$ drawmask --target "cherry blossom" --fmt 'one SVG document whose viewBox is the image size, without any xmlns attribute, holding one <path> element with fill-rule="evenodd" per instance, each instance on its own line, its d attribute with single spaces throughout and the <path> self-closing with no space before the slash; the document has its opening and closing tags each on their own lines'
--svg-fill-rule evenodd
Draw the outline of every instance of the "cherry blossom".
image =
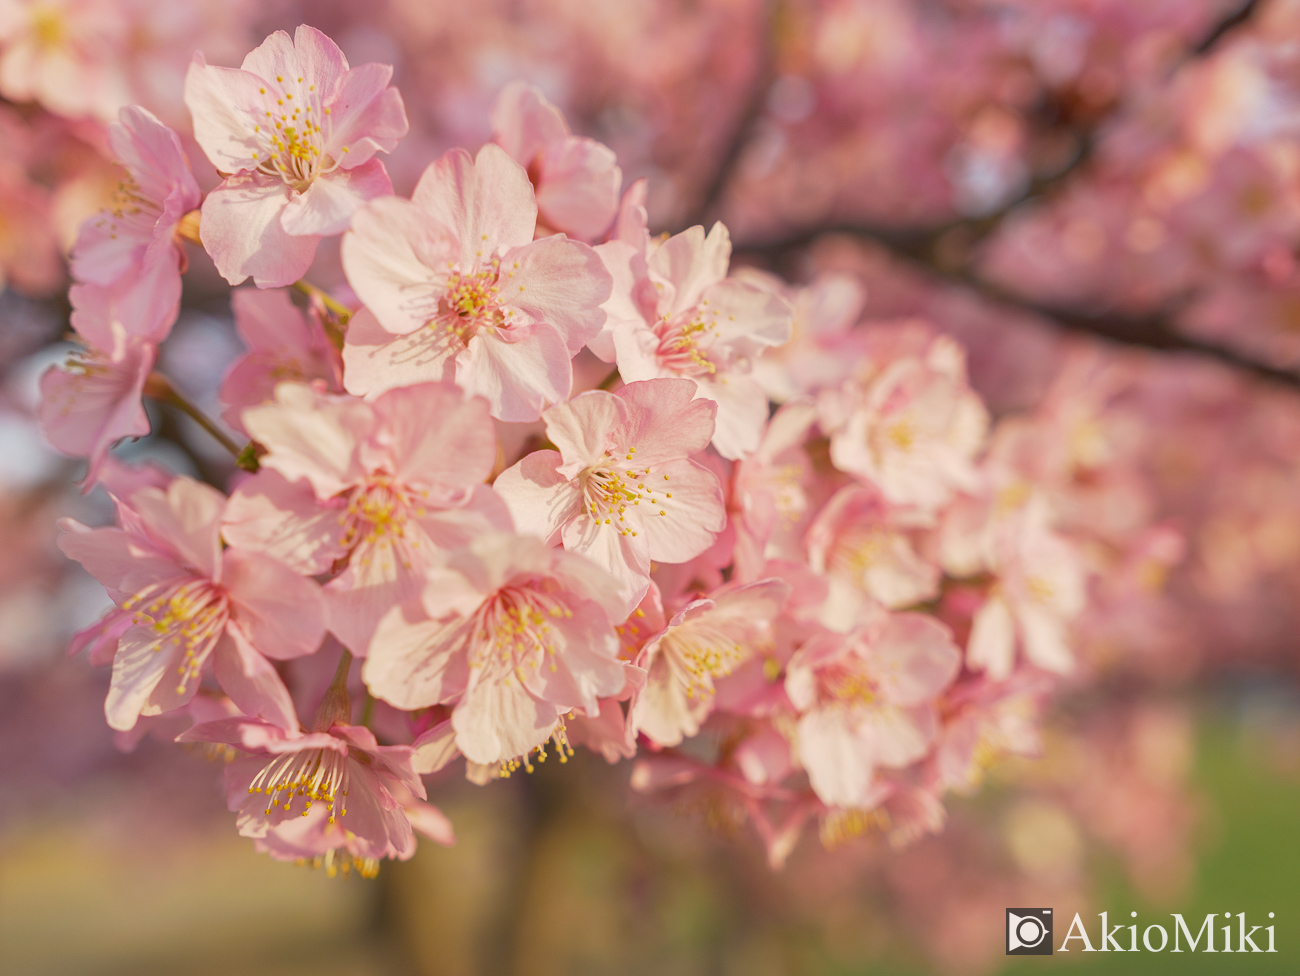
<svg viewBox="0 0 1300 976">
<path fill-rule="evenodd" d="M 499 476 L 493 485 L 509 507 L 516 522 L 549 542 L 559 537 L 566 549 L 588 557 L 616 578 L 628 612 L 642 600 L 649 585 L 650 562 L 684 563 L 708 549 L 727 522 L 716 477 L 689 458 L 709 446 L 716 406 L 708 401 L 692 401 L 694 387 L 685 380 L 661 379 L 628 384 L 615 392 L 591 391 L 544 412 L 548 438 L 560 450 L 531 453 Z"/>
<path fill-rule="evenodd" d="M 694 601 L 673 615 L 663 631 L 647 643 L 637 662 L 648 671 L 645 689 L 633 705 L 631 717 L 637 729 L 660 746 L 675 746 L 685 737 L 694 736 L 714 705 L 715 681 L 725 677 L 751 657 L 760 655 L 773 645 L 773 623 L 789 593 L 789 584 L 775 578 L 722 588 L 705 598 Z"/>
<path fill-rule="evenodd" d="M 509 513 L 483 482 L 495 461 L 494 436 L 484 400 L 465 397 L 451 384 L 427 384 L 394 390 L 369 403 L 345 396 L 332 396 L 301 384 L 280 383 L 273 403 L 244 410 L 243 426 L 268 452 L 261 460 L 262 470 L 236 489 L 225 515 L 224 534 L 232 545 L 271 554 L 303 574 L 314 575 L 344 567 L 323 589 L 330 608 L 330 630 L 356 654 L 364 653 L 376 624 L 390 607 L 417 596 L 442 550 L 462 544 L 480 530 L 509 527 Z"/>
<path fill-rule="evenodd" d="M 449 556 L 443 565 L 428 573 L 428 583 L 417 600 L 389 611 L 376 630 L 361 675 L 376 697 L 407 710 L 454 702 L 451 719 L 457 748 L 472 762 L 510 772 L 553 738 L 562 758 L 567 745 L 564 716 L 576 708 L 595 718 L 600 714 L 599 699 L 615 696 L 624 688 L 626 677 L 612 620 L 621 619 L 622 603 L 609 576 L 581 556 L 545 547 L 537 538 L 483 533 Z"/>
<path fill-rule="evenodd" d="M 725 457 L 733 459 L 756 450 L 767 412 L 766 395 L 749 373 L 751 362 L 766 349 L 789 340 L 792 311 L 782 296 L 726 275 L 732 245 L 727 230 L 719 222 L 707 235 L 699 225 L 661 242 L 652 242 L 645 254 L 627 244 L 602 252 L 615 280 L 614 295 L 609 304 L 609 338 L 592 347 L 599 355 L 612 342 L 620 374 L 626 383 L 658 377 L 682 377 L 696 383 L 696 395 L 719 403 L 713 446 Z"/>
<path fill-rule="evenodd" d="M 292 40 L 282 31 L 275 32 L 245 58 L 239 70 L 208 65 L 202 54 L 197 52 L 185 80 L 185 99 L 194 117 L 195 137 L 218 172 L 229 175 L 203 202 L 201 230 L 204 245 L 224 278 L 235 286 L 251 276 L 259 287 L 279 287 L 301 278 L 311 264 L 319 239 L 346 231 L 353 212 L 367 200 L 392 193 L 391 181 L 376 152 L 390 152 L 409 129 L 402 100 L 396 89 L 388 86 L 392 66 L 371 63 L 352 68 L 335 43 L 313 27 L 302 25 Z"/>
<path fill-rule="evenodd" d="M 798 755 L 818 796 L 829 806 L 871 808 L 877 768 L 901 768 L 924 756 L 937 732 L 937 716 L 931 700 L 953 680 L 960 666 L 960 655 L 947 629 L 932 618 L 916 613 L 890 614 L 881 611 L 846 635 L 825 634 L 806 643 L 790 662 L 786 684 L 788 696 L 801 713 L 796 730 Z"/>
<path fill-rule="evenodd" d="M 501 91 L 492 114 L 493 138 L 514 160 L 524 166 L 535 189 L 540 226 L 588 243 L 597 242 L 611 226 L 619 209 L 622 174 L 612 150 L 591 139 L 572 136 L 563 115 L 537 88 L 515 81 Z"/>
<path fill-rule="evenodd" d="M 60 547 L 102 582 L 121 611 L 130 614 L 132 626 L 118 637 L 111 688 L 104 708 L 111 727 L 121 730 L 131 729 L 141 715 L 156 715 L 183 707 L 197 693 L 207 661 L 212 658 L 217 679 L 227 694 L 245 711 L 286 727 L 293 725 L 293 707 L 284 685 L 268 659 L 288 659 L 316 652 L 325 631 L 325 608 L 318 586 L 267 555 L 236 549 L 221 549 L 220 526 L 227 499 L 214 489 L 186 478 L 175 478 L 166 489 L 145 487 L 118 504 L 119 528 L 88 528 L 70 519 L 64 521 Z"/>
<path fill-rule="evenodd" d="M 381 746 L 368 728 L 337 722 L 322 730 L 303 732 L 255 719 L 230 718 L 199 724 L 178 736 L 177 742 L 227 743 L 246 755 L 227 766 L 226 780 L 229 808 L 236 813 L 239 834 L 255 839 L 257 848 L 280 860 L 318 860 L 330 875 L 355 869 L 365 878 L 378 873 L 378 862 L 386 858 L 409 859 L 415 852 L 416 842 L 410 817 L 394 794 L 426 797 L 425 789 L 412 764 L 413 748 L 401 745 Z"/>
<path fill-rule="evenodd" d="M 79 283 L 71 292 L 74 327 L 84 328 L 86 319 L 106 316 L 120 323 L 129 334 L 157 342 L 165 338 L 177 316 L 181 295 L 181 276 L 186 259 L 175 236 L 182 217 L 199 206 L 202 197 L 177 134 L 142 107 L 130 106 L 122 109 L 118 121 L 109 127 L 109 141 L 117 160 L 127 171 L 110 208 L 83 224 L 72 254 L 71 271 Z"/>
<path fill-rule="evenodd" d="M 584 244 L 559 238 L 533 239 L 537 208 L 526 172 L 499 147 L 489 143 L 474 158 L 463 150 L 452 150 L 426 169 L 410 201 L 392 197 L 376 200 L 358 212 L 343 242 L 343 261 L 350 283 L 374 317 L 358 319 L 349 330 L 344 355 L 348 391 L 362 396 L 419 380 L 453 380 L 470 394 L 486 397 L 496 418 L 508 421 L 534 421 L 545 407 L 568 399 L 572 385 L 571 359 L 597 332 L 606 318 L 600 306 L 610 295 L 610 278 L 596 253 Z"/>
</svg>

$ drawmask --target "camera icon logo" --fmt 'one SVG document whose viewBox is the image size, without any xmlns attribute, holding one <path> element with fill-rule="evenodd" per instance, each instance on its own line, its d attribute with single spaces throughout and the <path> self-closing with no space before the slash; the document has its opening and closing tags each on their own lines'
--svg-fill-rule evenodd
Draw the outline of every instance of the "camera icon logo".
<svg viewBox="0 0 1300 976">
<path fill-rule="evenodd" d="M 1006 913 L 1007 918 L 1006 939 L 1006 955 L 1053 955 L 1052 916 L 1052 908 L 1007 908 Z"/>
</svg>

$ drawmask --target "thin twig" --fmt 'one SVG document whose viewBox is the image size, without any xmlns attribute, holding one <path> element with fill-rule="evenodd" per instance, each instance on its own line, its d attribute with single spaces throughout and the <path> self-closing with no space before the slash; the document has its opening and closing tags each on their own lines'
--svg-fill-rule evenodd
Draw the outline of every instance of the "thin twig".
<svg viewBox="0 0 1300 976">
<path fill-rule="evenodd" d="M 167 404 L 181 411 L 193 420 L 238 460 L 244 450 L 235 442 L 196 406 L 178 392 L 166 377 L 159 373 L 153 371 L 145 382 L 144 394 L 159 402 Z"/>
<path fill-rule="evenodd" d="M 310 298 L 318 300 L 335 317 L 341 328 L 345 328 L 353 315 L 353 311 L 322 289 L 303 280 L 294 282 L 293 287 L 300 292 Z"/>
</svg>

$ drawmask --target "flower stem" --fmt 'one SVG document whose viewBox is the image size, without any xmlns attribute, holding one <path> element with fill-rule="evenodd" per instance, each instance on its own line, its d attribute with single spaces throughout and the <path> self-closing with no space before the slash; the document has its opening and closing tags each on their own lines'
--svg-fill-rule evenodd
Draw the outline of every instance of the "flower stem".
<svg viewBox="0 0 1300 976">
<path fill-rule="evenodd" d="M 619 381 L 620 377 L 619 371 L 616 367 L 606 376 L 596 388 L 597 390 L 609 391 Z"/>
<path fill-rule="evenodd" d="M 244 453 L 243 449 L 236 443 L 196 406 L 179 393 L 165 376 L 157 372 L 151 372 L 145 383 L 144 394 L 159 402 L 171 405 L 191 418 L 239 461 Z"/>
<path fill-rule="evenodd" d="M 349 650 L 344 648 L 341 654 L 335 675 L 321 700 L 314 718 L 311 731 L 328 731 L 334 724 L 351 725 L 351 701 L 347 689 L 347 681 L 353 657 Z"/>
<path fill-rule="evenodd" d="M 318 301 L 336 318 L 340 327 L 345 329 L 353 313 L 350 309 L 322 289 L 303 280 L 294 282 L 293 287 L 303 294 Z"/>
</svg>

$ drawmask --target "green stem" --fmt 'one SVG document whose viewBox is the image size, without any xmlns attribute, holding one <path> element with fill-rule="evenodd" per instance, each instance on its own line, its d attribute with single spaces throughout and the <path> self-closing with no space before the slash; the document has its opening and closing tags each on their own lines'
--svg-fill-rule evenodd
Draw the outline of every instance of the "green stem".
<svg viewBox="0 0 1300 976">
<path fill-rule="evenodd" d="M 244 450 L 236 443 L 196 406 L 177 391 L 166 377 L 159 373 L 153 371 L 146 380 L 144 394 L 159 402 L 171 405 L 191 418 L 238 460 Z"/>
<path fill-rule="evenodd" d="M 609 391 L 621 377 L 619 371 L 616 367 L 606 376 L 595 389 Z"/>
<path fill-rule="evenodd" d="M 294 282 L 293 287 L 305 295 L 320 301 L 338 321 L 340 327 L 346 328 L 354 312 L 322 289 L 303 280 Z"/>
</svg>

